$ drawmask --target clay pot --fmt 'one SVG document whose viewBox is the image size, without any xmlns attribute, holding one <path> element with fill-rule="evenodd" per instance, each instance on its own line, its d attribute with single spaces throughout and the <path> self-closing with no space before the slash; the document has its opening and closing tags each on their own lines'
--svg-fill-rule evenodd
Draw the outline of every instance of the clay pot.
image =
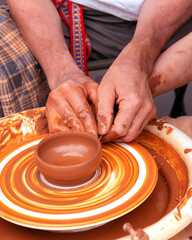
<svg viewBox="0 0 192 240">
<path fill-rule="evenodd" d="M 91 134 L 85 132 L 71 131 L 66 132 L 61 132 L 52 134 L 42 140 L 38 145 L 35 152 L 35 157 L 38 169 L 45 177 L 52 181 L 65 182 L 69 182 L 80 181 L 87 178 L 93 174 L 99 166 L 101 162 L 101 145 L 100 141 L 96 137 Z"/>
</svg>

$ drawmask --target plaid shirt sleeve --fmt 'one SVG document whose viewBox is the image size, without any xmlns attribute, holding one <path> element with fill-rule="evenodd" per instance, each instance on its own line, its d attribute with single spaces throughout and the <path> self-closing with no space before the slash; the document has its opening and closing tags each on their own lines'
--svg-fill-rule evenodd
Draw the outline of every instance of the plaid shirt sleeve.
<svg viewBox="0 0 192 240">
<path fill-rule="evenodd" d="M 47 98 L 48 94 L 50 90 L 44 74 L 42 70 L 34 57 L 28 48 L 21 35 L 9 13 L 6 9 L 0 9 L 0 117 L 6 116 L 18 112 L 29 109 L 40 107 L 45 105 Z"/>
</svg>

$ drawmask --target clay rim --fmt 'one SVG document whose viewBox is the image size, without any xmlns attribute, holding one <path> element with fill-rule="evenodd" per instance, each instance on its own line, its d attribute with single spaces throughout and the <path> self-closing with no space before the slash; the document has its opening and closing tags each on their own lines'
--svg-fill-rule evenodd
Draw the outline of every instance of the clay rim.
<svg viewBox="0 0 192 240">
<path fill-rule="evenodd" d="M 85 166 L 86 168 L 90 167 L 90 169 L 88 169 L 87 174 L 80 174 L 83 175 L 79 179 L 86 177 L 94 172 L 100 166 L 102 159 L 102 149 L 100 141 L 93 135 L 89 133 L 85 132 L 73 131 L 69 131 L 71 132 L 60 132 L 49 135 L 42 140 L 40 141 L 35 150 L 35 157 L 36 163 L 41 173 L 46 176 L 46 171 L 45 173 L 44 169 L 52 170 L 59 173 L 64 172 L 68 172 L 73 171 L 74 168 L 79 168 L 79 171 L 84 171 L 85 173 Z M 53 139 L 54 141 L 54 137 L 56 138 L 63 137 L 67 138 L 68 136 L 72 136 L 72 134 L 74 138 L 76 136 L 79 138 L 89 139 L 94 145 L 95 143 L 95 150 L 92 155 L 90 159 L 86 159 L 86 161 L 76 164 L 65 166 L 60 166 L 49 163 L 40 158 L 38 152 L 44 143 L 48 142 Z M 47 177 L 53 178 L 52 177 L 47 175 Z M 91 172 L 88 170 L 92 169 Z M 56 179 L 57 180 L 61 181 L 62 180 Z M 69 181 L 65 179 L 64 181 Z"/>
</svg>

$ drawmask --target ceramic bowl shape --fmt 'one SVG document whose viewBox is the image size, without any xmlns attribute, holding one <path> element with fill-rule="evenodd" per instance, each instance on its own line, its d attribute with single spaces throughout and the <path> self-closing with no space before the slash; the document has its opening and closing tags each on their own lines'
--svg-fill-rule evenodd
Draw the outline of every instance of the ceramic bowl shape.
<svg viewBox="0 0 192 240">
<path fill-rule="evenodd" d="M 101 163 L 101 144 L 98 138 L 91 134 L 85 132 L 71 131 L 62 132 L 51 134 L 43 139 L 37 146 L 35 153 L 36 162 L 39 170 L 43 175 L 49 179 L 54 181 L 65 182 L 69 182 L 80 181 L 84 179 L 89 178 L 97 169 Z"/>
</svg>

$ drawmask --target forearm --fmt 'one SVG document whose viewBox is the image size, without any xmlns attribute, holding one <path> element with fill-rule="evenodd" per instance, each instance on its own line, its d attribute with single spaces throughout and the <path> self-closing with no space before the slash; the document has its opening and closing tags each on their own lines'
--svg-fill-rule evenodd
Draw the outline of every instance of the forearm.
<svg viewBox="0 0 192 240">
<path fill-rule="evenodd" d="M 170 38 L 177 30 L 180 27 L 192 16 L 192 1 L 186 0 L 168 0 L 164 1 L 160 0 L 145 0 L 141 9 L 139 17 L 137 24 L 135 33 L 131 42 L 132 45 L 136 45 L 137 51 L 137 55 L 142 58 L 141 60 L 150 73 L 152 69 L 154 63 L 160 52 L 166 43 Z"/>
<path fill-rule="evenodd" d="M 192 32 L 174 44 L 161 54 L 161 55 L 157 60 L 154 65 L 153 71 L 151 76 L 149 82 L 150 89 L 153 97 L 160 95 L 164 93 L 182 86 L 192 81 L 192 71 L 191 67 L 192 57 Z"/>
<path fill-rule="evenodd" d="M 57 86 L 57 82 L 63 72 L 72 71 L 72 72 L 77 70 L 77 67 L 70 54 L 64 39 L 60 18 L 58 13 L 56 9 L 51 0 L 35 0 L 31 1 L 25 0 L 17 0 L 17 4 L 14 0 L 8 0 L 7 2 L 11 13 L 17 25 L 28 45 L 30 49 L 40 64 L 44 71 L 48 80 L 51 90 Z M 66 67 L 70 65 L 70 68 Z"/>
</svg>

